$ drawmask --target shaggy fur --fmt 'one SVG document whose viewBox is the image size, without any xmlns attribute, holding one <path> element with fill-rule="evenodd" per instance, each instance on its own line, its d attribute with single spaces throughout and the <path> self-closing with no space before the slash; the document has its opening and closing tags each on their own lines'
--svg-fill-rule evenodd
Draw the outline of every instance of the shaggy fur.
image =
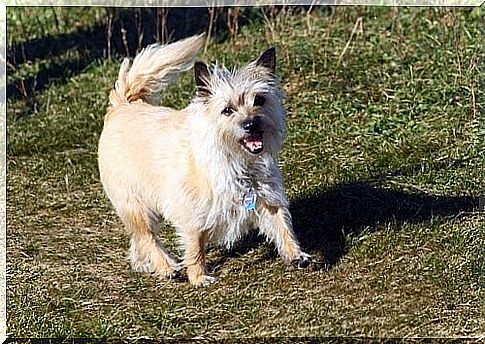
<svg viewBox="0 0 485 344">
<path fill-rule="evenodd" d="M 105 191 L 131 235 L 130 262 L 135 271 L 152 272 L 161 277 L 171 277 L 181 266 L 158 239 L 160 221 L 164 218 L 172 223 L 177 230 L 184 252 L 182 263 L 192 284 L 203 285 L 213 282 L 215 278 L 207 274 L 205 263 L 205 249 L 209 241 L 229 247 L 249 230 L 257 228 L 276 245 L 282 258 L 303 267 L 309 263 L 309 256 L 301 251 L 292 229 L 291 219 L 280 173 L 276 163 L 277 154 L 282 144 L 285 127 L 285 111 L 275 75 L 275 50 L 269 49 L 257 60 L 238 70 L 231 71 L 215 65 L 211 70 L 202 62 L 195 63 L 195 78 L 198 90 L 196 96 L 188 107 L 179 111 L 158 105 L 161 91 L 183 71 L 189 69 L 204 41 L 204 36 L 196 36 L 168 45 L 152 45 L 144 49 L 134 60 L 132 66 L 126 58 L 121 67 L 118 79 L 110 95 L 110 102 L 99 144 L 99 170 Z M 251 192 L 257 195 L 255 210 L 246 210 L 242 199 Z"/>
</svg>

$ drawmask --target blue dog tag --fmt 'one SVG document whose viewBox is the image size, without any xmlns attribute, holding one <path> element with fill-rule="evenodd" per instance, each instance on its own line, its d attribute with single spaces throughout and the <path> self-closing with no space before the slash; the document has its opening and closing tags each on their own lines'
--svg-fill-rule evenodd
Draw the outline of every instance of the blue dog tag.
<svg viewBox="0 0 485 344">
<path fill-rule="evenodd" d="M 250 190 L 244 195 L 243 200 L 243 204 L 246 210 L 251 211 L 251 210 L 255 210 L 256 206 L 257 195 L 254 193 L 252 189 L 248 189 Z"/>
</svg>

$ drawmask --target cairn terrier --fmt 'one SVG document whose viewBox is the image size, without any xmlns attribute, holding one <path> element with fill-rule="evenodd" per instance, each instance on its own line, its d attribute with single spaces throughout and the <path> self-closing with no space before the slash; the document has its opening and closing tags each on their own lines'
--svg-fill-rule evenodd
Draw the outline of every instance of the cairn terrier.
<svg viewBox="0 0 485 344">
<path fill-rule="evenodd" d="M 184 266 L 190 283 L 203 286 L 216 280 L 206 270 L 205 253 L 208 242 L 214 242 L 229 248 L 248 231 L 256 228 L 275 244 L 281 257 L 288 262 L 303 268 L 309 264 L 311 258 L 301 250 L 292 228 L 291 217 L 276 160 L 283 141 L 285 129 L 285 111 L 282 104 L 283 97 L 275 75 L 275 48 L 269 48 L 256 60 L 238 70 L 230 70 L 216 65 L 210 68 L 204 63 L 194 61 L 206 38 L 202 34 L 168 45 L 150 45 L 140 52 L 131 63 L 127 58 L 122 63 L 116 83 L 110 94 L 110 105 L 105 118 L 103 131 L 100 138 L 98 155 L 101 180 L 106 193 L 132 237 L 129 258 L 134 271 L 151 272 L 161 277 L 170 278 Z M 194 67 L 197 92 L 191 103 L 184 110 L 176 110 L 160 105 L 162 92 L 180 73 Z M 170 221 L 176 229 L 184 254 L 181 264 L 167 251 L 159 239 L 159 226 L 162 219 Z"/>
</svg>

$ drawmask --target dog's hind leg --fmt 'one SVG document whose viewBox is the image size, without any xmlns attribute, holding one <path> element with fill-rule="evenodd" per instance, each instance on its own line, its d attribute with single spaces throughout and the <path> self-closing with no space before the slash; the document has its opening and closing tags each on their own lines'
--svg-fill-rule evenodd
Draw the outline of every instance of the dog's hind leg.
<svg viewBox="0 0 485 344">
<path fill-rule="evenodd" d="M 301 268 L 308 266 L 311 261 L 310 256 L 301 250 L 293 230 L 291 219 L 291 215 L 289 211 L 286 207 L 275 207 L 265 206 L 261 208 L 260 221 L 260 231 L 271 241 L 275 244 L 281 257 L 286 261 L 295 265 Z"/>
<path fill-rule="evenodd" d="M 170 278 L 174 275 L 178 268 L 178 264 L 176 261 L 164 247 L 157 237 L 159 232 L 159 219 L 149 211 L 140 207 L 136 208 L 130 207 L 129 210 L 119 211 L 120 215 L 131 235 L 129 259 L 133 269 L 138 272 L 150 272 L 162 278 Z"/>
<path fill-rule="evenodd" d="M 216 281 L 215 277 L 210 276 L 207 274 L 205 261 L 206 249 L 208 238 L 208 233 L 204 231 L 183 231 L 181 234 L 181 239 L 185 253 L 184 256 L 183 263 L 187 270 L 187 275 L 191 284 L 196 285 L 207 285 Z"/>
</svg>

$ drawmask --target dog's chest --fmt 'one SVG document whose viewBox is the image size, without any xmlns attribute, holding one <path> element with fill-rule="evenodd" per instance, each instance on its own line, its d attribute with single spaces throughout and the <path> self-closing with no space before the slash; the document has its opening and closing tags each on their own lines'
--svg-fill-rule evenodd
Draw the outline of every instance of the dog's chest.
<svg viewBox="0 0 485 344">
<path fill-rule="evenodd" d="M 259 218 L 258 209 L 262 203 L 266 203 L 270 183 L 273 179 L 273 169 L 272 160 L 267 161 L 262 158 L 257 161 L 253 160 L 249 163 L 218 151 L 220 154 L 209 161 L 205 161 L 197 166 L 205 166 L 201 170 L 205 171 L 204 177 L 206 178 L 208 187 L 203 194 L 205 198 L 201 203 L 205 204 L 202 216 L 204 220 L 203 228 L 209 231 L 211 240 L 224 246 L 229 247 L 249 231 L 259 226 Z"/>
<path fill-rule="evenodd" d="M 217 242 L 224 246 L 229 247 L 249 231 L 258 227 L 258 215 L 257 211 L 258 199 L 257 191 L 249 187 L 239 187 L 232 192 L 225 195 L 227 197 L 222 197 L 213 204 L 208 220 L 212 222 L 211 231 L 211 240 Z"/>
</svg>

